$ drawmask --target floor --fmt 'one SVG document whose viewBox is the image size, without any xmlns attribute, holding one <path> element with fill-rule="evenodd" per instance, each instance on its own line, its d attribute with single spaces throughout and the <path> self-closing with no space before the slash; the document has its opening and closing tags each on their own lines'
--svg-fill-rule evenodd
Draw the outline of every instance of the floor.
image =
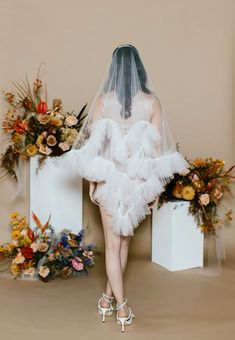
<svg viewBox="0 0 235 340">
<path fill-rule="evenodd" d="M 89 269 L 89 275 L 44 283 L 40 281 L 28 281 L 0 278 L 0 329 L 1 339 L 13 340 L 42 339 L 50 340 L 73 339 L 104 339 L 108 338 L 117 339 L 122 338 L 139 340 L 140 339 L 182 340 L 197 339 L 230 340 L 234 339 L 235 329 L 235 265 L 233 260 L 224 262 L 221 275 L 216 277 L 207 277 L 198 274 L 197 269 L 184 270 L 175 272 L 171 272 L 145 258 L 130 258 L 125 276 L 126 295 L 136 317 L 132 325 L 126 327 L 126 332 L 122 334 L 119 326 L 115 320 L 115 316 L 107 317 L 106 322 L 102 323 L 100 317 L 96 311 L 96 302 L 103 289 L 105 282 L 104 260 L 103 255 L 99 255 L 96 259 L 95 267 Z"/>
</svg>

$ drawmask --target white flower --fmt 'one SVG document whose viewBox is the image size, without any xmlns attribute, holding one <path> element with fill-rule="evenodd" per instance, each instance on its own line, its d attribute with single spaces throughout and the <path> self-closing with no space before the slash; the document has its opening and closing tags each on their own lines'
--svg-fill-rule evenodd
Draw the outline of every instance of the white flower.
<svg viewBox="0 0 235 340">
<path fill-rule="evenodd" d="M 28 276 L 33 277 L 35 274 L 35 268 L 34 267 L 30 267 L 26 269 L 25 268 L 24 273 L 26 275 L 30 275 Z"/>
<path fill-rule="evenodd" d="M 16 256 L 14 260 L 14 263 L 19 264 L 23 263 L 25 261 L 25 257 L 23 256 L 21 252 L 19 252 Z"/>
<path fill-rule="evenodd" d="M 33 242 L 30 246 L 32 249 L 34 253 L 38 250 L 38 244 L 35 242 Z"/>
<path fill-rule="evenodd" d="M 18 240 L 12 240 L 12 242 L 11 242 L 13 246 L 17 247 L 19 244 Z"/>
<path fill-rule="evenodd" d="M 20 232 L 20 235 L 24 235 L 23 236 L 27 235 L 27 231 L 28 230 L 24 229 Z"/>
</svg>

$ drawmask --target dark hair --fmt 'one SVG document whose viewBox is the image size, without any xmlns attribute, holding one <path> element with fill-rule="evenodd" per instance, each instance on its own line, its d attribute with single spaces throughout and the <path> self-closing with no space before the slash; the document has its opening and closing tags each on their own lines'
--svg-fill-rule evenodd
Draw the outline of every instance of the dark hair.
<svg viewBox="0 0 235 340">
<path fill-rule="evenodd" d="M 131 94 L 131 75 L 130 71 L 131 61 L 131 56 L 133 54 L 136 65 L 142 91 L 148 94 L 152 93 L 147 87 L 147 76 L 146 71 L 138 53 L 137 49 L 131 45 L 127 44 L 125 45 L 121 45 L 116 48 L 113 52 L 112 57 L 116 53 L 117 63 L 117 79 L 118 77 L 118 73 L 120 68 L 122 57 L 125 61 L 122 65 L 123 67 L 124 83 L 123 85 L 126 93 L 125 98 L 124 106 L 122 109 L 121 116 L 124 118 L 129 118 L 131 115 L 131 105 L 132 101 Z M 116 88 L 116 84 L 114 82 L 108 90 L 105 85 L 104 90 L 105 92 L 114 90 Z M 112 73 L 114 66 L 111 61 L 110 69 L 110 73 Z"/>
</svg>

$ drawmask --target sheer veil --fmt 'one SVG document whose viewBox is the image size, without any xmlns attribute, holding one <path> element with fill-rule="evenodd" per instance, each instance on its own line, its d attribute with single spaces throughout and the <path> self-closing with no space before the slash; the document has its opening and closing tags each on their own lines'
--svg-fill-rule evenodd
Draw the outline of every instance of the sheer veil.
<svg viewBox="0 0 235 340">
<path fill-rule="evenodd" d="M 92 123 L 98 119 L 109 119 L 114 123 L 119 126 L 120 130 L 125 134 L 138 122 L 146 122 L 153 119 L 155 127 L 158 129 L 160 141 L 158 149 L 158 155 L 162 155 L 171 151 L 176 150 L 176 144 L 163 109 L 156 91 L 139 56 L 139 53 L 133 45 L 125 44 L 116 48 L 113 53 L 112 58 L 108 66 L 103 79 L 91 105 L 88 114 L 75 142 L 72 149 L 77 149 L 84 145 L 90 134 Z"/>
<path fill-rule="evenodd" d="M 103 204 L 113 218 L 112 226 L 116 234 L 133 235 L 133 231 L 147 214 L 152 214 L 148 204 L 152 202 L 164 191 L 164 186 L 172 179 L 175 173 L 183 173 L 188 171 L 189 164 L 177 149 L 175 141 L 159 98 L 150 80 L 136 48 L 128 44 L 119 46 L 115 49 L 103 79 L 77 137 L 70 151 L 60 157 L 60 164 L 74 171 L 87 180 L 97 182 L 98 188 L 95 192 L 95 199 Z"/>
</svg>

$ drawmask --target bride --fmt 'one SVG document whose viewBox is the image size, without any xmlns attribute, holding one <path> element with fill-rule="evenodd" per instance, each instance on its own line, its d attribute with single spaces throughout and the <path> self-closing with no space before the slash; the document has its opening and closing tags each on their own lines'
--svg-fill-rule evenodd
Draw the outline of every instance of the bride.
<svg viewBox="0 0 235 340">
<path fill-rule="evenodd" d="M 97 309 L 104 323 L 105 316 L 112 315 L 115 308 L 117 323 L 121 325 L 121 331 L 125 330 L 124 325 L 132 324 L 134 316 L 126 297 L 123 282 L 123 277 L 127 262 L 130 238 L 139 224 L 152 210 L 157 203 L 159 195 L 164 191 L 165 184 L 171 180 L 174 173 L 186 173 L 189 165 L 184 158 L 177 150 L 159 99 L 151 84 L 145 68 L 135 47 L 128 44 L 118 46 L 113 52 L 112 57 L 106 73 L 72 149 L 66 155 L 66 160 L 75 171 L 89 181 L 89 194 L 91 201 L 99 206 L 103 226 L 105 245 L 105 261 L 107 277 L 107 284 L 101 296 L 98 300 Z M 114 299 L 117 301 L 114 309 Z"/>
</svg>

